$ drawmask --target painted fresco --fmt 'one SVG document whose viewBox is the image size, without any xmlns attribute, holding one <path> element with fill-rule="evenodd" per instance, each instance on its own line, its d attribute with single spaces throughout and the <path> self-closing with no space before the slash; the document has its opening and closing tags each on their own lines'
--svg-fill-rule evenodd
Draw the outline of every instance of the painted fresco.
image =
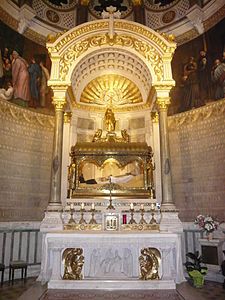
<svg viewBox="0 0 225 300">
<path fill-rule="evenodd" d="M 51 102 L 52 93 L 50 89 L 47 85 L 47 82 L 50 77 L 50 61 L 46 48 L 27 39 L 1 22 L 0 23 L 0 97 L 19 105 L 45 112 L 53 111 L 53 106 Z"/>
</svg>

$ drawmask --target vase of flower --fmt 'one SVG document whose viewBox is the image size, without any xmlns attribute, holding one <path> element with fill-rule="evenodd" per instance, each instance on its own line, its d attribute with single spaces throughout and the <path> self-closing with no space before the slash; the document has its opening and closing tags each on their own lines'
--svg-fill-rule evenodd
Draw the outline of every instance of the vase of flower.
<svg viewBox="0 0 225 300">
<path fill-rule="evenodd" d="M 204 233 L 207 240 L 212 240 L 213 238 L 213 233 L 216 229 L 217 230 L 219 223 L 216 221 L 210 216 L 198 215 L 194 223 L 198 225 L 198 226 Z"/>
</svg>

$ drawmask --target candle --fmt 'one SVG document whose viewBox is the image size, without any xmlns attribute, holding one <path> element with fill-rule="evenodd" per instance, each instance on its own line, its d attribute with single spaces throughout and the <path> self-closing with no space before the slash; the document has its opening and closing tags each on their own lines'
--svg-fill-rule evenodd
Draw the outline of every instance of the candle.
<svg viewBox="0 0 225 300">
<path fill-rule="evenodd" d="M 151 209 L 154 210 L 155 208 L 155 204 L 153 203 L 151 203 Z"/>
<path fill-rule="evenodd" d="M 144 205 L 142 203 L 141 205 L 141 210 L 145 209 L 144 208 Z"/>
<path fill-rule="evenodd" d="M 84 203 L 81 203 L 81 209 L 84 209 Z"/>
<path fill-rule="evenodd" d="M 134 206 L 132 202 L 130 205 L 130 209 L 134 209 Z"/>
<path fill-rule="evenodd" d="M 127 215 L 125 214 L 123 214 L 123 224 L 127 224 Z"/>
<path fill-rule="evenodd" d="M 74 209 L 74 204 L 72 203 L 71 202 L 70 207 L 71 210 Z"/>
<path fill-rule="evenodd" d="M 91 208 L 93 211 L 95 209 L 95 205 L 96 204 L 92 203 Z"/>
</svg>

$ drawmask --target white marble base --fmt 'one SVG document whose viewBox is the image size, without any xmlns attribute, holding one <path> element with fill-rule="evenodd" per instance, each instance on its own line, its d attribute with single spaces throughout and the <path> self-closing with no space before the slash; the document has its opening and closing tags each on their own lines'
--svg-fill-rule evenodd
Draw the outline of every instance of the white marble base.
<svg viewBox="0 0 225 300">
<path fill-rule="evenodd" d="M 175 289 L 177 284 L 172 280 L 155 280 L 149 281 L 135 280 L 129 280 L 80 280 L 76 281 L 72 280 L 51 280 L 48 284 L 48 289 L 85 289 L 85 290 L 89 289 L 93 290 L 94 289 L 126 290 L 146 290 L 155 289 L 153 290 L 162 289 Z"/>
<path fill-rule="evenodd" d="M 175 289 L 175 283 L 180 283 L 184 281 L 183 268 L 181 257 L 181 241 L 180 234 L 170 233 L 142 233 L 131 232 L 127 233 L 117 232 L 74 232 L 62 231 L 60 232 L 50 232 L 45 234 L 43 238 L 42 261 L 41 272 L 38 280 L 43 282 L 48 282 L 48 289 L 59 288 L 64 289 L 93 289 L 97 288 L 101 289 L 105 288 L 112 289 Z M 140 269 L 139 258 L 141 251 L 144 247 L 149 247 L 158 249 L 161 255 L 161 261 L 159 267 L 159 276 L 160 280 L 148 281 L 139 280 Z M 66 248 L 83 248 L 84 264 L 82 272 L 84 280 L 63 280 L 64 268 L 63 254 Z"/>
<path fill-rule="evenodd" d="M 176 212 L 162 211 L 161 213 L 160 230 L 160 231 L 164 232 L 168 232 L 181 233 L 183 232 L 183 227 L 182 223 L 179 218 L 178 216 L 178 212 Z"/>
<path fill-rule="evenodd" d="M 61 212 L 53 211 L 46 211 L 45 214 L 45 216 L 40 225 L 40 231 L 43 232 L 49 232 L 58 230 L 62 230 L 63 229 L 63 225 L 62 214 Z"/>
</svg>

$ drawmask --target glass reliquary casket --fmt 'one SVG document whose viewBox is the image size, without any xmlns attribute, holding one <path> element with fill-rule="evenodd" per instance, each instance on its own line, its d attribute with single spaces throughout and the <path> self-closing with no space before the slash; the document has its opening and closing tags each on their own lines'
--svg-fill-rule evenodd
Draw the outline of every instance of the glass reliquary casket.
<svg viewBox="0 0 225 300">
<path fill-rule="evenodd" d="M 124 135 L 124 130 L 121 138 L 117 138 L 115 132 L 108 132 L 105 138 L 100 137 L 96 138 L 96 133 L 92 142 L 79 142 L 74 146 L 71 147 L 71 163 L 68 169 L 68 196 L 77 197 L 94 197 L 111 195 L 121 197 L 144 198 L 149 195 L 149 189 L 154 189 L 153 180 L 152 148 L 145 143 L 129 142 L 128 134 Z"/>
</svg>

